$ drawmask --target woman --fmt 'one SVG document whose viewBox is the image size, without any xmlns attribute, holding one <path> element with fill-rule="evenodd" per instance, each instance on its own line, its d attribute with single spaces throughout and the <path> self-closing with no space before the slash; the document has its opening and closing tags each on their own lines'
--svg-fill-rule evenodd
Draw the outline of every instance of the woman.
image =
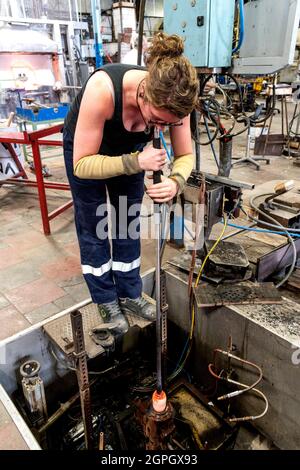
<svg viewBox="0 0 300 470">
<path fill-rule="evenodd" d="M 73 103 L 64 125 L 64 152 L 66 167 L 74 201 L 76 227 L 81 253 L 82 270 L 93 300 L 98 306 L 99 312 L 105 321 L 117 324 L 116 332 L 121 333 L 127 332 L 128 326 L 124 313 L 131 312 L 151 320 L 155 318 L 155 309 L 142 296 L 142 282 L 140 276 L 140 236 L 131 237 L 127 230 L 134 218 L 130 209 L 136 204 L 140 207 L 144 191 L 144 172 L 162 170 L 166 161 L 165 151 L 146 144 L 152 140 L 154 126 L 163 129 L 169 125 L 172 145 L 175 157 L 172 173 L 160 183 L 149 186 L 147 193 L 153 200 L 160 203 L 169 201 L 182 189 L 193 168 L 193 159 L 189 115 L 195 106 L 198 95 L 198 83 L 196 71 L 183 55 L 183 41 L 177 36 L 169 36 L 161 33 L 156 36 L 147 52 L 147 62 L 148 70 L 143 67 L 121 64 L 106 65 L 93 73 Z M 112 242 L 112 257 L 107 232 L 107 223 L 105 205 L 107 192 L 116 217 Z M 126 224 L 121 221 L 124 210 L 120 209 L 120 197 L 126 197 L 127 205 Z M 139 221 L 136 228 L 139 232 Z"/>
</svg>

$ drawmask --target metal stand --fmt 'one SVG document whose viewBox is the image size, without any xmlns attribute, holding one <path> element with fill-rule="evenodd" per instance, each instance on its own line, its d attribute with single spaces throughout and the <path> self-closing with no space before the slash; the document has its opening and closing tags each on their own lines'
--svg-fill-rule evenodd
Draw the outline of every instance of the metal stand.
<svg viewBox="0 0 300 470">
<path fill-rule="evenodd" d="M 289 138 L 288 119 L 287 102 L 286 97 L 290 95 L 278 95 L 281 96 L 281 135 L 283 136 L 283 139 L 275 142 L 273 140 L 273 144 L 287 144 L 287 145 L 289 149 Z M 265 157 L 266 152 L 271 130 L 271 126 L 273 121 L 274 112 L 273 112 L 270 118 L 269 126 L 264 145 L 263 153 L 263 157 Z M 285 139 L 284 137 L 286 135 Z"/>
<path fill-rule="evenodd" d="M 297 150 L 295 150 L 290 146 L 294 139 L 298 140 L 299 139 L 300 119 L 300 113 L 298 113 L 298 107 L 299 103 L 297 102 L 295 105 L 293 115 L 291 122 L 291 125 L 288 125 L 288 130 L 286 146 L 284 150 L 284 154 L 285 156 L 287 151 L 289 157 L 294 157 L 298 159 L 300 155 L 300 147 L 299 145 Z M 294 121 L 297 116 L 296 125 L 296 129 L 294 133 L 294 138 L 292 134 L 292 129 Z"/>
<path fill-rule="evenodd" d="M 266 159 L 264 156 L 258 157 L 251 157 L 250 154 L 250 145 L 251 141 L 250 132 L 250 128 L 248 129 L 247 140 L 246 154 L 244 158 L 239 159 L 231 164 L 231 168 L 232 167 L 237 164 L 244 163 L 250 163 L 254 165 L 255 165 L 256 169 L 259 170 L 261 166 L 256 162 L 258 161 L 262 161 L 267 163 L 265 164 L 270 164 L 270 159 Z"/>
<path fill-rule="evenodd" d="M 76 371 L 79 388 L 82 414 L 84 429 L 86 450 L 89 450 L 93 448 L 93 430 L 91 408 L 91 403 L 89 379 L 88 375 L 87 358 L 85 347 L 83 330 L 82 319 L 82 314 L 77 310 L 70 313 L 73 336 L 74 346 L 74 354 L 76 361 Z"/>
</svg>

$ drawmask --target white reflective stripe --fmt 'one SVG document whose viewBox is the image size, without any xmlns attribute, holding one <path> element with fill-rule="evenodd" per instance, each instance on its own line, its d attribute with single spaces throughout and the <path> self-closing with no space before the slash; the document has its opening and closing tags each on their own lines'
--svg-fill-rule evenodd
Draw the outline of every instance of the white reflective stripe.
<svg viewBox="0 0 300 470">
<path fill-rule="evenodd" d="M 140 265 L 141 259 L 140 257 L 135 260 L 129 263 L 128 263 L 113 261 L 112 265 L 112 269 L 115 271 L 128 272 L 139 267 Z"/>
<path fill-rule="evenodd" d="M 82 270 L 83 274 L 91 274 L 95 276 L 100 277 L 111 269 L 112 265 L 112 261 L 110 259 L 108 262 L 97 268 L 94 267 L 89 265 L 82 265 Z"/>
</svg>

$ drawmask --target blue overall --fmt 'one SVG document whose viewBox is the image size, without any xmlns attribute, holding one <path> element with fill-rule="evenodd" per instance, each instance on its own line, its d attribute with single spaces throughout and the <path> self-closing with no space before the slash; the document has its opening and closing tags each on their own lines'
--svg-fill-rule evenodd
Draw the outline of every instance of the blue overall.
<svg viewBox="0 0 300 470">
<path fill-rule="evenodd" d="M 124 175 L 106 179 L 81 179 L 73 175 L 73 139 L 81 100 L 84 87 L 74 101 L 65 122 L 63 135 L 65 164 L 74 202 L 75 218 L 76 229 L 80 248 L 82 271 L 94 303 L 105 303 L 114 301 L 119 297 L 137 298 L 141 295 L 142 285 L 140 274 L 140 226 L 139 222 L 140 208 L 144 191 L 144 172 L 129 176 Z M 122 120 L 122 85 L 123 77 L 127 70 L 144 68 L 117 64 L 113 64 L 102 67 L 108 74 L 113 82 L 115 95 L 115 112 L 113 118 L 105 124 L 102 143 L 98 152 L 112 157 L 142 149 L 153 136 L 140 132 L 128 132 L 124 127 Z M 111 231 L 113 235 L 111 246 L 108 236 L 103 236 L 104 232 L 108 233 L 107 200 L 107 193 L 113 212 Z M 135 228 L 133 237 L 128 232 L 129 224 Z M 120 206 L 120 197 L 124 198 Z"/>
</svg>

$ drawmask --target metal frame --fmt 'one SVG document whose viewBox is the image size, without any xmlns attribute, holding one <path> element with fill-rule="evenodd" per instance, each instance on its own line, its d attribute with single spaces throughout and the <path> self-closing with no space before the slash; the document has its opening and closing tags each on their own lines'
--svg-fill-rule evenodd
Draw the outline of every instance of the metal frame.
<svg viewBox="0 0 300 470">
<path fill-rule="evenodd" d="M 209 0 L 201 1 L 181 0 L 177 2 L 169 1 L 164 1 L 164 30 L 169 34 L 177 34 L 183 38 L 185 42 L 185 54 L 195 67 L 229 67 L 231 63 L 232 35 L 234 19 L 235 1 L 231 0 Z"/>
<path fill-rule="evenodd" d="M 293 255 L 293 250 L 291 245 L 289 242 L 285 244 L 277 247 L 268 253 L 260 257 L 257 262 L 256 277 L 258 282 L 263 282 L 276 271 L 277 272 L 286 268 L 290 264 L 292 263 Z M 296 248 L 298 257 L 300 253 L 300 239 L 294 240 Z"/>
<path fill-rule="evenodd" d="M 257 162 L 257 161 L 261 161 L 267 163 L 265 164 L 270 164 L 270 159 L 265 159 L 265 152 L 263 156 L 254 157 L 256 156 L 251 157 L 250 154 L 250 146 L 251 140 L 250 131 L 250 127 L 248 128 L 247 137 L 247 141 L 246 152 L 245 156 L 236 160 L 231 163 L 231 169 L 234 165 L 244 163 L 250 163 L 254 165 L 255 165 L 256 169 L 260 171 L 260 166 Z"/>
<path fill-rule="evenodd" d="M 0 132 L 0 142 L 10 144 L 15 143 L 20 144 L 31 145 L 36 176 L 36 181 L 29 179 L 15 179 L 21 174 L 18 174 L 11 178 L 1 181 L 0 185 L 9 183 L 10 184 L 14 184 L 37 188 L 38 190 L 39 201 L 43 227 L 44 235 L 51 235 L 50 225 L 50 221 L 57 216 L 73 205 L 73 200 L 71 200 L 59 207 L 50 213 L 48 211 L 47 201 L 45 189 L 65 190 L 70 191 L 70 187 L 68 183 L 54 182 L 45 182 L 42 171 L 42 166 L 40 150 L 40 145 L 53 146 L 62 146 L 62 141 L 51 140 L 42 138 L 58 133 L 62 130 L 63 124 L 59 124 L 54 126 L 36 131 L 30 132 L 20 132 L 10 133 Z"/>
</svg>

